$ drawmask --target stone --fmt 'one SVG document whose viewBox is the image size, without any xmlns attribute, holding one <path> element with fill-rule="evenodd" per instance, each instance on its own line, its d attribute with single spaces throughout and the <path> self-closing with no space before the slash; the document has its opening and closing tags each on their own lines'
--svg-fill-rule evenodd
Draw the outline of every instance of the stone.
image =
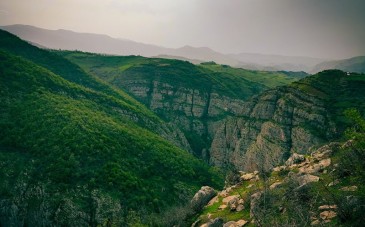
<svg viewBox="0 0 365 227">
<path fill-rule="evenodd" d="M 213 197 L 217 194 L 214 189 L 208 186 L 203 186 L 194 196 L 190 203 L 192 208 L 197 211 L 201 210 Z"/>
<path fill-rule="evenodd" d="M 232 195 L 227 197 L 222 200 L 222 203 L 227 205 L 231 211 L 237 210 L 236 209 L 239 203 L 239 195 Z"/>
<path fill-rule="evenodd" d="M 227 208 L 228 206 L 224 204 L 220 205 L 218 208 L 219 210 L 223 210 Z"/>
<path fill-rule="evenodd" d="M 329 158 L 325 159 L 324 159 L 319 162 L 319 163 L 323 169 L 324 168 L 325 168 L 331 165 L 331 159 Z"/>
<path fill-rule="evenodd" d="M 243 208 L 245 208 L 243 204 L 238 204 L 236 208 L 236 211 L 239 212 L 243 210 L 245 209 Z"/>
<path fill-rule="evenodd" d="M 254 213 L 257 208 L 256 205 L 257 207 L 257 203 L 260 198 L 262 194 L 262 192 L 257 192 L 251 195 L 250 210 L 250 217 L 252 218 L 254 217 Z"/>
<path fill-rule="evenodd" d="M 333 181 L 326 185 L 330 187 L 338 184 L 339 183 L 340 183 L 338 179 L 334 180 L 336 181 Z"/>
<path fill-rule="evenodd" d="M 320 224 L 320 221 L 317 219 L 316 219 L 311 222 L 311 226 L 318 225 Z"/>
<path fill-rule="evenodd" d="M 277 188 L 280 184 L 281 186 L 282 182 L 276 182 L 272 184 L 272 186 L 271 184 L 269 188 L 272 189 L 270 190 Z"/>
<path fill-rule="evenodd" d="M 236 222 L 236 223 L 238 227 L 242 227 L 248 223 L 248 221 L 241 219 Z"/>
<path fill-rule="evenodd" d="M 298 182 L 300 185 L 301 186 L 303 186 L 309 183 L 314 182 L 318 182 L 320 178 L 317 176 L 312 175 L 308 174 L 307 174 L 300 176 L 297 178 Z"/>
<path fill-rule="evenodd" d="M 324 211 L 320 213 L 320 218 L 323 220 L 331 219 L 337 216 L 337 213 L 333 211 Z"/>
<path fill-rule="evenodd" d="M 321 205 L 323 206 L 319 206 L 318 209 L 321 210 L 336 209 L 338 208 L 337 205 Z"/>
<path fill-rule="evenodd" d="M 222 227 L 223 225 L 223 220 L 220 218 L 216 218 L 214 220 L 210 220 L 208 223 L 206 223 L 204 227 Z"/>
<path fill-rule="evenodd" d="M 285 165 L 290 166 L 294 164 L 298 164 L 304 162 L 305 160 L 305 159 L 304 155 L 296 154 L 298 153 L 293 153 L 285 163 Z"/>
<path fill-rule="evenodd" d="M 223 227 L 242 227 L 248 223 L 248 222 L 242 219 L 241 220 L 235 221 L 230 221 L 224 224 Z"/>
<path fill-rule="evenodd" d="M 286 166 L 279 166 L 275 167 L 271 170 L 274 172 L 278 172 L 282 171 L 286 169 Z"/>
<path fill-rule="evenodd" d="M 310 165 L 304 166 L 299 168 L 299 172 L 302 173 L 308 174 L 312 174 L 320 172 L 322 168 L 321 167 L 319 164 L 313 164 L 315 165 Z"/>
<path fill-rule="evenodd" d="M 207 206 L 210 206 L 219 201 L 218 196 L 213 197 L 208 203 Z"/>
<path fill-rule="evenodd" d="M 222 226 L 225 227 L 237 227 L 237 226 L 235 221 L 230 221 L 226 223 Z"/>
<path fill-rule="evenodd" d="M 232 202 L 233 200 L 235 203 L 236 199 L 238 203 L 239 195 L 231 195 L 233 196 L 229 196 L 225 198 L 223 198 L 222 203 L 224 204 L 228 204 Z"/>
<path fill-rule="evenodd" d="M 346 186 L 348 187 L 343 187 L 339 190 L 344 191 L 357 191 L 358 189 L 358 187 L 356 186 Z"/>
<path fill-rule="evenodd" d="M 256 177 L 257 176 L 253 173 L 248 173 L 243 175 L 239 178 L 244 181 L 248 181 Z"/>
<path fill-rule="evenodd" d="M 223 198 L 228 196 L 228 192 L 226 190 L 222 190 L 224 191 L 219 192 L 219 196 L 223 197 Z"/>
</svg>

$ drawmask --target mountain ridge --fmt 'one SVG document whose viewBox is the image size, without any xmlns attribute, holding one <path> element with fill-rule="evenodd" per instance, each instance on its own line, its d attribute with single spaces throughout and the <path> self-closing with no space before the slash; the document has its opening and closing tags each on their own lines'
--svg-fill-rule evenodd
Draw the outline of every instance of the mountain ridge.
<svg viewBox="0 0 365 227">
<path fill-rule="evenodd" d="M 204 61 L 214 61 L 221 64 L 228 64 L 235 67 L 242 67 L 254 70 L 265 70 L 276 71 L 280 70 L 293 71 L 304 71 L 308 72 L 314 65 L 326 60 L 306 57 L 270 55 L 244 53 L 238 54 L 223 54 L 206 47 L 192 47 L 187 45 L 179 48 L 169 48 L 153 45 L 140 43 L 128 40 L 111 38 L 110 36 L 96 34 L 97 37 L 105 37 L 101 40 L 96 40 L 92 33 L 82 33 L 72 32 L 68 36 L 61 33 L 69 30 L 53 30 L 41 29 L 33 26 L 23 25 L 10 25 L 1 27 L 4 29 L 10 31 L 24 39 L 52 49 L 77 50 L 98 53 L 124 55 L 140 55 L 150 57 L 160 55 L 166 55 L 183 57 L 189 59 L 194 59 Z M 60 33 L 57 38 L 57 31 Z M 105 46 L 102 48 L 97 48 L 100 46 Z M 27 33 L 23 30 L 29 30 Z"/>
<path fill-rule="evenodd" d="M 22 225 L 39 226 L 45 225 L 94 226 L 110 223 L 124 226 L 132 223 L 127 215 L 134 215 L 142 209 L 150 211 L 148 215 L 144 214 L 145 218 L 163 217 L 166 208 L 179 207 L 203 184 L 222 186 L 222 179 L 219 173 L 192 156 L 189 152 L 174 145 L 168 139 L 181 141 L 178 134 L 157 116 L 131 97 L 86 73 L 77 66 L 62 57 L 30 45 L 7 32 L 0 30 L 0 125 L 1 129 L 0 134 L 0 222 L 2 226 Z"/>
</svg>

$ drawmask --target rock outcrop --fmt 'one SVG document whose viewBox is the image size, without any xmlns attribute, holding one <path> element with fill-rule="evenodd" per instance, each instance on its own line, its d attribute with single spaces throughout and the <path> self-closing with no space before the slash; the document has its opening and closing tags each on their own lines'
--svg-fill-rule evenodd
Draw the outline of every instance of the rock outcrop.
<svg viewBox="0 0 365 227">
<path fill-rule="evenodd" d="M 212 188 L 208 186 L 204 186 L 196 193 L 191 201 L 191 206 L 193 210 L 198 211 L 200 210 L 217 194 L 215 190 Z"/>
<path fill-rule="evenodd" d="M 175 75 L 169 75 L 165 72 L 158 75 L 150 74 L 143 75 L 143 71 L 139 78 L 127 75 L 117 81 L 112 82 L 122 88 L 153 111 L 163 119 L 183 131 L 191 147 L 196 155 L 206 160 L 209 160 L 209 152 L 211 143 L 216 131 L 226 117 L 230 115 L 233 116 L 239 113 L 245 100 L 253 95 L 262 91 L 265 87 L 256 83 L 248 82 L 252 87 L 248 88 L 235 97 L 232 95 L 225 95 L 220 91 L 223 89 L 210 78 L 204 78 L 206 75 L 201 76 L 206 80 L 204 84 L 194 84 L 195 82 L 189 84 L 188 81 L 184 81 Z"/>
<path fill-rule="evenodd" d="M 213 139 L 210 157 L 210 164 L 224 168 L 233 165 L 237 170 L 251 171 L 259 169 L 269 169 L 282 163 L 289 157 L 291 153 L 305 154 L 309 148 L 329 139 L 335 132 L 335 126 L 327 112 L 325 104 L 323 100 L 291 87 L 284 87 L 273 90 L 267 91 L 245 103 L 242 107 L 238 117 L 230 117 L 220 126 Z"/>
</svg>

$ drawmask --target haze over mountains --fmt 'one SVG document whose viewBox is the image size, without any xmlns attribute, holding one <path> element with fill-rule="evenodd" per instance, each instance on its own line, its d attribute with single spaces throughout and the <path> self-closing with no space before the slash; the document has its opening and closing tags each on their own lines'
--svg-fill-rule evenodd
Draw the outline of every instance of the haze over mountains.
<svg viewBox="0 0 365 227">
<path fill-rule="evenodd" d="M 46 50 L 35 47 L 7 32 L 0 30 L 0 189 L 0 226 L 190 226 L 197 214 L 202 216 L 201 223 L 211 221 L 207 212 L 198 209 L 206 204 L 201 199 L 194 203 L 190 202 L 195 192 L 209 186 L 221 190 L 223 186 L 223 173 L 227 178 L 238 171 L 270 171 L 293 157 L 313 157 L 311 148 L 343 139 L 343 131 L 352 125 L 344 115 L 344 110 L 355 108 L 364 113 L 365 81 L 364 74 L 348 73 L 337 70 L 328 70 L 309 76 L 305 73 L 252 71 L 208 62 L 197 65 L 184 61 L 136 56 L 118 56 L 68 51 Z M 308 167 L 289 166 L 281 172 L 271 172 L 270 182 L 283 181 L 281 188 L 290 195 L 290 199 L 297 208 L 296 186 L 303 177 L 324 181 L 326 185 L 336 179 L 339 183 L 333 189 L 338 193 L 345 187 L 360 188 L 351 194 L 360 200 L 351 203 L 351 216 L 332 218 L 331 224 L 342 223 L 346 226 L 356 226 L 364 212 L 364 187 L 359 183 L 364 181 L 364 167 L 362 161 L 365 147 L 361 144 L 342 153 L 327 154 L 318 164 L 315 159 Z M 220 206 L 239 190 L 243 204 L 255 193 L 263 193 L 264 178 L 260 175 L 251 184 L 259 183 L 249 189 L 247 182 L 218 195 L 217 203 L 208 209 L 219 220 L 226 223 L 243 218 L 248 221 L 261 219 L 249 215 L 255 211 L 253 203 L 238 209 L 238 205 Z M 315 192 L 320 191 L 321 202 L 299 199 L 305 217 L 308 221 L 321 204 L 336 204 L 339 208 L 341 203 L 333 202 L 327 191 L 318 188 L 323 186 L 314 183 L 307 186 Z M 350 156 L 350 167 L 357 170 L 351 175 L 330 175 L 331 159 L 338 170 L 347 171 L 346 163 L 340 161 Z M 295 224 L 303 220 L 288 212 L 282 212 L 280 226 L 285 226 L 286 218 Z M 303 191 L 300 197 L 317 198 L 309 191 Z M 278 221 L 276 213 L 273 221 L 261 218 L 265 224 Z M 353 137 L 352 144 L 363 141 L 362 137 Z M 341 194 L 338 200 L 346 199 L 349 194 Z M 365 121 L 359 120 L 361 124 L 365 132 Z M 289 211 L 291 204 L 282 204 Z M 269 192 L 279 193 L 283 190 L 273 190 Z M 279 210 L 275 203 L 272 209 Z"/>
<path fill-rule="evenodd" d="M 329 69 L 337 65 L 331 64 L 322 64 L 322 62 L 328 62 L 332 60 L 308 57 L 292 56 L 268 55 L 251 53 L 229 54 L 223 54 L 215 51 L 207 47 L 202 47 L 198 48 L 190 46 L 186 46 L 176 49 L 141 43 L 129 40 L 113 38 L 109 36 L 105 35 L 86 33 L 79 33 L 63 29 L 55 30 L 49 30 L 27 25 L 10 25 L 8 26 L 2 26 L 1 28 L 14 34 L 25 40 L 43 47 L 52 49 L 75 50 L 116 55 L 139 55 L 147 57 L 152 57 L 173 58 L 183 60 L 187 60 L 193 63 L 198 63 L 206 61 L 214 61 L 220 64 L 225 64 L 236 67 L 240 67 L 253 70 L 257 70 L 278 71 L 282 70 L 287 71 L 293 71 L 318 72 L 318 69 Z M 341 63 L 347 66 L 342 70 L 353 69 L 357 72 L 364 72 L 364 67 L 351 67 L 353 60 L 348 63 Z M 364 59 L 355 62 L 358 65 L 364 64 Z"/>
</svg>

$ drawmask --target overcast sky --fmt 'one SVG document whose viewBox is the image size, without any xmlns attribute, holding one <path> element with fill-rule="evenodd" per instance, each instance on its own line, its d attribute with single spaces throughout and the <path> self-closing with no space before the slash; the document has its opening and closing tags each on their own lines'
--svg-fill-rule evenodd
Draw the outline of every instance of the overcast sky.
<svg viewBox="0 0 365 227">
<path fill-rule="evenodd" d="M 343 58 L 361 55 L 365 55 L 365 0 L 0 0 L 0 25 L 21 24 L 26 24 L 49 29 L 66 29 L 81 32 L 99 33 L 121 38 L 168 47 L 180 47 L 186 45 L 198 47 L 206 46 L 223 53 L 236 53 L 243 52 L 329 58 Z"/>
</svg>

